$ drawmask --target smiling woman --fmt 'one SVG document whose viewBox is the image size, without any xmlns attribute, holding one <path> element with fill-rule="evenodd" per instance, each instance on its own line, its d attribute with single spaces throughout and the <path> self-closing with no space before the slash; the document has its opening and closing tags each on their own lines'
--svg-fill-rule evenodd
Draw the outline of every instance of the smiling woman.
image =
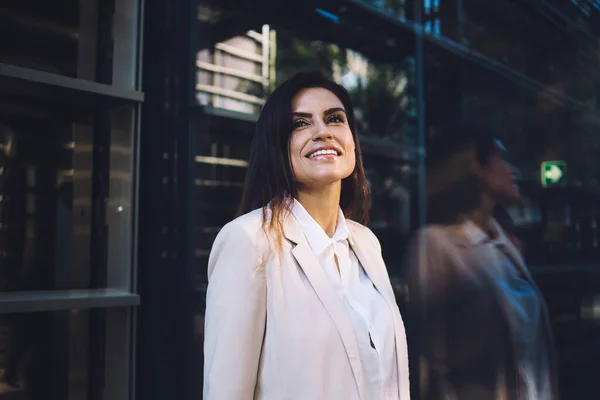
<svg viewBox="0 0 600 400">
<path fill-rule="evenodd" d="M 298 198 L 301 203 L 308 201 L 314 191 L 332 193 L 331 199 L 336 210 L 339 203 L 339 196 L 335 193 L 341 193 L 341 181 L 351 175 L 356 166 L 356 147 L 352 131 L 348 125 L 345 109 L 338 97 L 328 90 L 323 88 L 308 88 L 300 91 L 292 100 L 293 120 L 294 127 L 290 140 L 290 160 L 298 193 Z M 335 224 L 326 228 L 330 230 L 335 229 Z"/>
<path fill-rule="evenodd" d="M 355 125 L 355 117 L 350 97 L 343 87 L 326 79 L 317 73 L 301 73 L 288 80 L 275 90 L 266 103 L 258 120 L 255 137 L 251 151 L 245 187 L 239 212 L 243 214 L 259 208 L 263 209 L 263 226 L 281 235 L 283 218 L 290 209 L 290 199 L 297 198 L 303 186 L 317 184 L 324 179 L 338 188 L 339 205 L 347 217 L 351 216 L 365 224 L 368 219 L 367 197 L 368 191 Z M 307 151 L 327 150 L 332 148 L 340 153 L 331 163 L 318 165 L 313 162 L 322 161 L 322 155 L 309 163 Z M 267 211 L 271 212 L 271 217 L 267 217 Z"/>
<path fill-rule="evenodd" d="M 260 115 L 249 161 L 240 217 L 226 225 L 217 236 L 209 257 L 206 305 L 204 399 L 269 399 L 294 398 L 348 400 L 368 399 L 409 400 L 408 364 L 405 331 L 377 239 L 368 228 L 347 218 L 358 212 L 366 219 L 367 188 L 351 102 L 345 89 L 318 74 L 304 73 L 295 76 L 280 86 L 268 99 Z"/>
</svg>

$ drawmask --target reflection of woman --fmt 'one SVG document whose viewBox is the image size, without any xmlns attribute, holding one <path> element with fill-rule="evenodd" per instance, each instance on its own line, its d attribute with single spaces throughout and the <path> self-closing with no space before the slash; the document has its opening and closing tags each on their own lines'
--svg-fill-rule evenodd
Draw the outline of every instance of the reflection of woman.
<svg viewBox="0 0 600 400">
<path fill-rule="evenodd" d="M 511 242 L 517 251 L 523 256 L 523 245 L 517 235 L 515 231 L 515 225 L 513 220 L 510 214 L 504 207 L 500 206 L 496 206 L 493 215 L 496 221 L 502 229 L 506 236 Z"/>
<path fill-rule="evenodd" d="M 360 211 L 366 200 L 366 184 L 349 95 L 342 87 L 315 74 L 299 74 L 283 84 L 270 96 L 261 113 L 251 154 L 241 210 L 245 214 L 225 226 L 216 238 L 210 256 L 206 313 L 204 399 L 326 399 L 330 400 L 375 399 L 409 399 L 407 355 L 404 327 L 381 254 L 378 240 L 369 229 L 345 217 Z"/>
<path fill-rule="evenodd" d="M 422 363 L 421 390 L 423 399 L 496 400 L 547 400 L 556 398 L 553 352 L 548 316 L 544 302 L 526 267 L 522 257 L 493 217 L 494 205 L 518 201 L 520 196 L 514 177 L 515 170 L 503 159 L 504 148 L 497 140 L 482 133 L 466 133 L 449 144 L 455 149 L 445 149 L 431 166 L 428 181 L 430 216 L 437 222 L 420 230 L 410 265 L 410 299 L 418 327 Z"/>
</svg>

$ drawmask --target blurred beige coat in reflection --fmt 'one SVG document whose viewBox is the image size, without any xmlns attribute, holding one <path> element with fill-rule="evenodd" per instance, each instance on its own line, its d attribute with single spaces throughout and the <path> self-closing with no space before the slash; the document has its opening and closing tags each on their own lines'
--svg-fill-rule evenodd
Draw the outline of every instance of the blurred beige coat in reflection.
<svg viewBox="0 0 600 400">
<path fill-rule="evenodd" d="M 511 327 L 514 310 L 501 287 L 505 282 L 501 258 L 493 246 L 475 243 L 473 232 L 483 232 L 470 221 L 449 225 L 431 225 L 421 229 L 410 248 L 409 273 L 409 282 L 411 326 L 415 328 L 415 345 L 418 341 L 420 364 L 419 391 L 423 400 L 518 400 L 524 398 L 515 355 L 517 350 Z M 542 336 L 550 356 L 548 360 L 553 396 L 557 400 L 556 374 L 552 338 L 547 309 L 542 300 Z M 522 275 L 542 298 L 519 252 L 505 236 L 498 224 L 494 221 L 495 231 L 502 232 L 503 242 L 507 256 Z"/>
<path fill-rule="evenodd" d="M 380 400 L 364 398 L 364 377 L 354 330 L 344 307 L 306 239 L 301 227 L 292 215 L 288 215 L 284 222 L 284 238 L 280 251 L 274 251 L 262 229 L 262 210 L 256 210 L 238 218 L 224 227 L 215 240 L 209 260 L 205 342 L 204 400 Z M 396 304 L 392 288 L 376 237 L 369 229 L 353 221 L 346 220 L 350 233 L 349 242 L 367 274 L 393 310 L 396 340 L 398 378 L 400 390 L 399 400 L 409 400 L 408 360 L 404 325 Z"/>
</svg>

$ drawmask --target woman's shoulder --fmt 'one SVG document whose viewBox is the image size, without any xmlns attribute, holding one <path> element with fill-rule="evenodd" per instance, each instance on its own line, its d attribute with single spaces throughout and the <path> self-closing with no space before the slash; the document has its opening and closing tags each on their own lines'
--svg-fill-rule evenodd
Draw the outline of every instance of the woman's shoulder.
<svg viewBox="0 0 600 400">
<path fill-rule="evenodd" d="M 263 216 L 263 208 L 259 208 L 254 210 L 247 213 L 240 215 L 231 221 L 226 225 L 237 226 L 262 226 Z"/>
<path fill-rule="evenodd" d="M 263 209 L 257 209 L 241 215 L 224 225 L 219 233 L 220 235 L 225 234 L 240 236 L 247 236 L 249 239 L 254 240 L 261 234 L 263 225 Z"/>
<path fill-rule="evenodd" d="M 460 225 L 455 225 L 428 224 L 421 227 L 413 233 L 410 241 L 413 248 L 415 249 L 420 246 L 426 246 L 428 253 L 433 253 L 440 254 L 449 252 L 453 252 L 453 250 L 459 242 Z"/>
<path fill-rule="evenodd" d="M 428 224 L 423 226 L 416 231 L 416 236 L 422 239 L 436 240 L 446 240 L 450 239 L 460 233 L 462 228 L 461 224 Z"/>
<path fill-rule="evenodd" d="M 354 220 L 346 219 L 346 224 L 350 232 L 356 241 L 362 238 L 370 238 L 378 243 L 378 239 L 371 229 L 364 225 Z"/>
</svg>

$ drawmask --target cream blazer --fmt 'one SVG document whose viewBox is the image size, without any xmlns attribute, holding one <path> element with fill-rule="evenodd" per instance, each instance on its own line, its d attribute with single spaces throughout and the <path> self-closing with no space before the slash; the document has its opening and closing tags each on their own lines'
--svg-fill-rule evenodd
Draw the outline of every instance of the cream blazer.
<svg viewBox="0 0 600 400">
<path fill-rule="evenodd" d="M 420 229 L 410 249 L 411 257 L 409 264 L 409 308 L 411 316 L 411 327 L 416 330 L 419 344 L 415 346 L 420 358 L 420 397 L 426 400 L 512 400 L 522 398 L 520 394 L 522 383 L 518 377 L 517 346 L 512 335 L 511 321 L 515 311 L 502 286 L 507 286 L 502 259 L 499 255 L 497 246 L 489 245 L 489 237 L 470 220 L 464 223 L 446 226 L 432 225 Z M 502 243 L 507 257 L 538 294 L 542 309 L 543 339 L 546 343 L 549 354 L 548 361 L 555 400 L 558 396 L 553 345 L 549 315 L 541 294 L 519 252 L 506 237 L 500 226 L 494 221 L 493 225 L 499 236 L 496 242 Z"/>
<path fill-rule="evenodd" d="M 270 244 L 262 229 L 262 209 L 244 215 L 227 224 L 219 233 L 213 245 L 209 259 L 205 325 L 204 400 L 380 400 L 365 398 L 364 378 L 355 335 L 348 315 L 294 217 L 290 213 L 284 220 L 284 238 L 281 249 L 275 251 L 275 242 Z M 404 324 L 398 309 L 377 238 L 369 229 L 355 222 L 346 220 L 350 232 L 349 243 L 366 272 L 391 308 L 395 326 L 400 400 L 409 400 L 408 358 Z"/>
</svg>

